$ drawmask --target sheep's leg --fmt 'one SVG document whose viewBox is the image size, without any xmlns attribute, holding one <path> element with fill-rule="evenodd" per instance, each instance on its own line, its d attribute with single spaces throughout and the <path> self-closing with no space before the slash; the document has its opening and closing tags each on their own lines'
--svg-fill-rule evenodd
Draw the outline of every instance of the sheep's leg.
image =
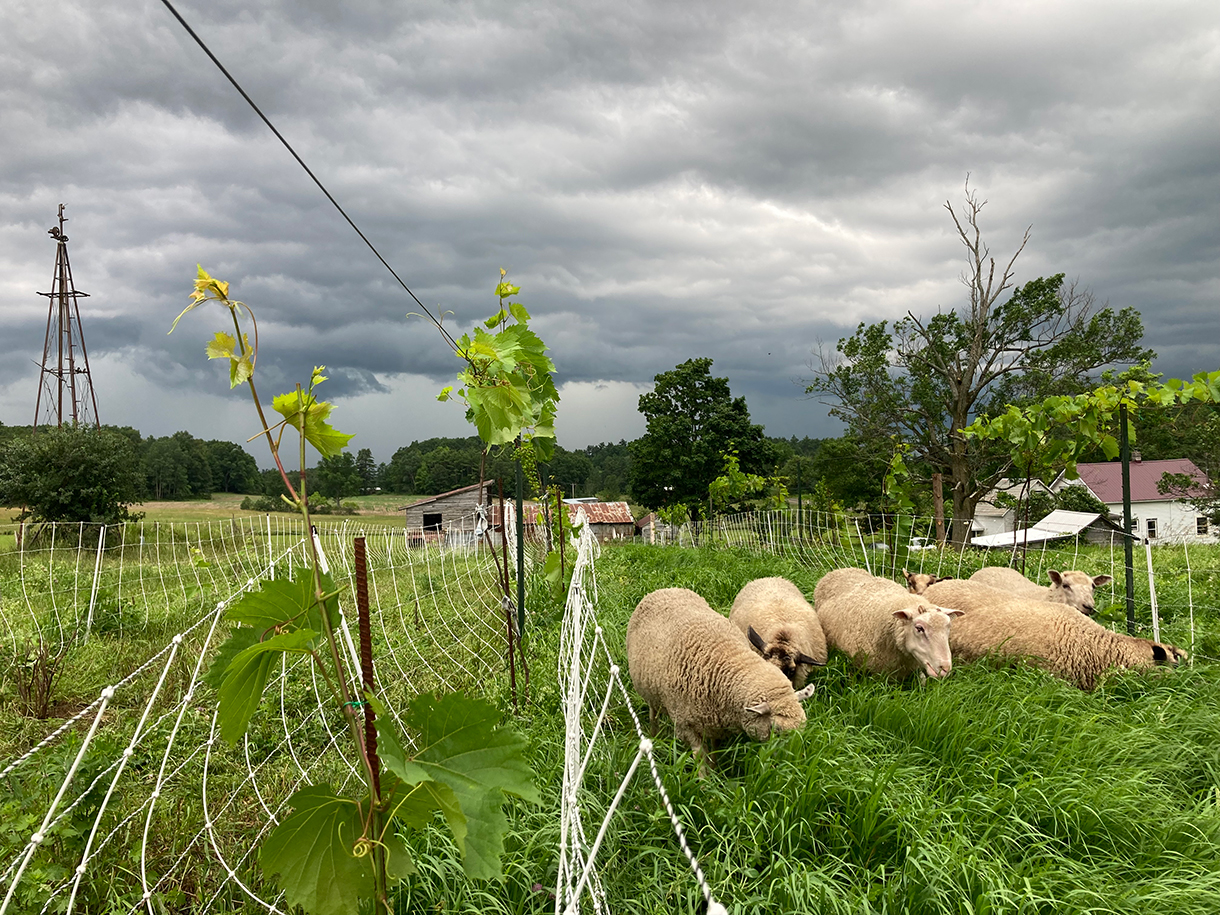
<svg viewBox="0 0 1220 915">
<path fill-rule="evenodd" d="M 657 728 L 656 724 L 657 720 L 657 712 L 655 706 L 649 703 L 649 734 L 651 738 L 655 738 Z"/>
</svg>

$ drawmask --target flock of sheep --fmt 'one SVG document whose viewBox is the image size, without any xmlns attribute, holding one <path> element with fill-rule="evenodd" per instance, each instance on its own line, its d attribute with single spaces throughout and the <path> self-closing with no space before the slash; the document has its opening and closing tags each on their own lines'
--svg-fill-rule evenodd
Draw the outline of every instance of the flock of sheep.
<svg viewBox="0 0 1220 915">
<path fill-rule="evenodd" d="M 738 594 L 727 619 L 691 589 L 669 588 L 648 593 L 635 608 L 625 635 L 629 672 L 635 689 L 648 702 L 652 729 L 662 709 L 673 721 L 677 735 L 705 762 L 716 740 L 741 732 L 763 741 L 773 732 L 798 728 L 807 720 L 801 703 L 814 689 L 804 685 L 813 667 L 826 664 L 829 648 L 840 650 L 870 672 L 895 676 L 946 677 L 954 660 L 969 662 L 989 656 L 1035 664 L 1087 691 L 1093 689 L 1108 670 L 1178 663 L 1186 654 L 1175 646 L 1113 632 L 1089 618 L 1094 611 L 1093 589 L 1112 579 L 1076 571 L 1050 572 L 1051 586 L 1038 586 L 1013 569 L 993 567 L 980 570 L 967 581 L 905 572 L 907 587 L 854 567 L 831 571 L 816 584 L 812 607 L 794 583 L 779 577 L 751 580 Z"/>
</svg>

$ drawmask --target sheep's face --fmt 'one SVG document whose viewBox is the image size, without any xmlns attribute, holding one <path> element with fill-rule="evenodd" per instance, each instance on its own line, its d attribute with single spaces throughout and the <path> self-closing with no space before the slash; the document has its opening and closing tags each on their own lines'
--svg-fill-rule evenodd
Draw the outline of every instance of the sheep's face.
<svg viewBox="0 0 1220 915">
<path fill-rule="evenodd" d="M 1050 587 L 1050 597 L 1052 601 L 1068 605 L 1091 617 L 1095 612 L 1094 589 L 1112 581 L 1112 577 L 1106 574 L 1092 577 L 1081 571 L 1060 572 L 1051 570 L 1048 575 L 1052 583 Z"/>
<path fill-rule="evenodd" d="M 915 594 L 921 594 L 925 593 L 928 587 L 940 581 L 950 580 L 952 576 L 939 577 L 936 575 L 928 573 L 911 573 L 904 568 L 903 573 L 907 583 L 907 588 L 910 593 Z"/>
<path fill-rule="evenodd" d="M 1151 647 L 1154 664 L 1177 666 L 1187 658 L 1187 653 L 1182 649 L 1166 643 L 1152 642 Z"/>
<path fill-rule="evenodd" d="M 939 678 L 949 675 L 952 667 L 949 639 L 951 617 L 961 615 L 961 610 L 939 608 L 924 601 L 919 601 L 912 606 L 894 611 L 893 615 L 897 623 L 899 648 L 917 663 L 918 668 L 932 678 Z"/>
<path fill-rule="evenodd" d="M 768 643 L 750 626 L 747 635 L 752 645 L 764 659 L 775 666 L 798 688 L 802 686 L 813 666 L 819 666 L 823 663 L 807 655 L 791 644 L 786 633 L 781 631 L 772 642 Z"/>
<path fill-rule="evenodd" d="M 773 731 L 784 731 L 799 728 L 806 722 L 806 715 L 794 693 L 777 701 L 763 701 L 743 709 L 742 728 L 747 735 L 756 741 L 767 741 Z"/>
</svg>

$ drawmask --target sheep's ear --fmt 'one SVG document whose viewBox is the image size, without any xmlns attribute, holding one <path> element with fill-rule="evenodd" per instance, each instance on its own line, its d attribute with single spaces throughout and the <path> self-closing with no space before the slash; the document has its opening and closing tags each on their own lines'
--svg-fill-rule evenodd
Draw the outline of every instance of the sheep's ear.
<svg viewBox="0 0 1220 915">
<path fill-rule="evenodd" d="M 954 617 L 964 615 L 965 611 L 957 608 L 943 608 L 942 606 L 941 611 L 951 618 Z"/>
<path fill-rule="evenodd" d="M 893 611 L 894 618 L 910 621 L 917 613 L 909 608 L 902 608 L 897 610 Z"/>
<path fill-rule="evenodd" d="M 795 663 L 816 666 L 825 666 L 825 662 L 820 662 L 809 656 L 802 653 L 798 653 L 795 659 Z"/>
<path fill-rule="evenodd" d="M 1152 643 L 1152 653 L 1154 661 L 1163 662 L 1168 660 L 1168 654 L 1164 646 L 1158 643 Z"/>
<path fill-rule="evenodd" d="M 767 648 L 766 644 L 760 635 L 755 630 L 752 626 L 749 626 L 747 634 L 751 644 L 761 652 L 765 653 Z"/>
<path fill-rule="evenodd" d="M 954 580 L 954 576 L 938 576 L 934 578 L 934 583 L 939 582 Z"/>
<path fill-rule="evenodd" d="M 815 684 L 809 684 L 802 689 L 794 693 L 794 698 L 801 701 L 812 696 L 815 690 Z"/>
<path fill-rule="evenodd" d="M 1103 574 L 1097 576 L 1092 579 L 1093 587 L 1099 587 L 1109 583 L 1113 580 L 1112 576 Z"/>
<path fill-rule="evenodd" d="M 911 574 L 905 566 L 902 570 L 902 573 L 908 581 L 912 578 L 912 572 Z"/>
<path fill-rule="evenodd" d="M 755 705 L 744 707 L 744 711 L 755 715 L 762 716 L 770 714 L 770 706 L 769 702 L 764 701 Z"/>
<path fill-rule="evenodd" d="M 1060 585 L 1062 582 L 1061 572 L 1053 570 L 1048 571 L 1048 575 L 1052 582 L 1056 585 Z"/>
</svg>

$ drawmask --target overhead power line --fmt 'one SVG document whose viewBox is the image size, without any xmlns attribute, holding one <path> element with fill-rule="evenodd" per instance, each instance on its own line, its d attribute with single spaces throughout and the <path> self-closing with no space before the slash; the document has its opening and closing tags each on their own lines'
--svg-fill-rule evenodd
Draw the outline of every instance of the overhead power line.
<svg viewBox="0 0 1220 915">
<path fill-rule="evenodd" d="M 377 258 L 440 331 L 450 345 L 458 351 L 457 343 L 442 324 L 413 292 L 343 208 L 296 151 L 178 11 L 169 0 L 160 0 L 250 106 L 313 181 L 340 214 Z"/>
</svg>

